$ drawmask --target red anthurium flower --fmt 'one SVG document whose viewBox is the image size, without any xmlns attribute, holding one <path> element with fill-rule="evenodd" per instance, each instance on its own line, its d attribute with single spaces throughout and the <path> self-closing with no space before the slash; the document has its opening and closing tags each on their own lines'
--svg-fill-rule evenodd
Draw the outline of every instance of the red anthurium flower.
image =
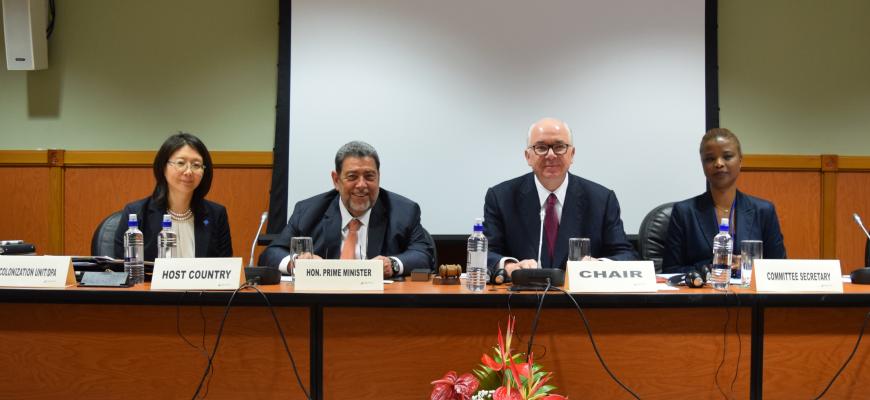
<svg viewBox="0 0 870 400">
<path fill-rule="evenodd" d="M 508 387 L 503 386 L 496 389 L 492 396 L 493 400 L 522 400 L 520 393 L 516 390 L 510 391 Z"/>
<path fill-rule="evenodd" d="M 430 396 L 430 400 L 468 400 L 477 390 L 479 383 L 475 377 L 468 373 L 459 377 L 455 371 L 448 371 L 443 378 L 432 382 L 435 386 Z"/>
<path fill-rule="evenodd" d="M 481 361 L 485 366 L 495 371 L 500 371 L 503 367 L 503 365 L 497 362 L 491 357 L 487 354 L 483 354 Z"/>
</svg>

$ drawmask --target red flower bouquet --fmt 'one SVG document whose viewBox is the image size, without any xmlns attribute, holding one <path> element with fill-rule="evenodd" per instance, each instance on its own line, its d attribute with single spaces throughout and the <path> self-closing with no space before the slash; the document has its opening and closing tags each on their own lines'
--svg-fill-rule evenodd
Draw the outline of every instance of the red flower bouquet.
<svg viewBox="0 0 870 400">
<path fill-rule="evenodd" d="M 568 399 L 564 396 L 548 393 L 556 387 L 546 384 L 552 378 L 552 372 L 544 372 L 540 365 L 534 364 L 532 353 L 527 357 L 522 353 L 512 353 L 511 344 L 515 323 L 515 317 L 509 317 L 505 335 L 499 326 L 498 344 L 493 350 L 493 355 L 482 354 L 480 367 L 474 371 L 474 376 L 467 373 L 459 377 L 455 371 L 450 371 L 442 378 L 432 382 L 434 387 L 430 397 L 433 400 L 552 400 Z"/>
</svg>

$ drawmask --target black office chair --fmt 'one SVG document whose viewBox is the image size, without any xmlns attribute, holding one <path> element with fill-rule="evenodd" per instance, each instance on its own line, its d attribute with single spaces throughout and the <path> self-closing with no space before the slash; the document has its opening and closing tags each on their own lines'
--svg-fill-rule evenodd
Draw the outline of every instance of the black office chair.
<svg viewBox="0 0 870 400">
<path fill-rule="evenodd" d="M 641 258 L 644 260 L 653 260 L 656 273 L 661 273 L 665 243 L 673 205 L 673 202 L 669 202 L 656 207 L 647 214 L 641 223 L 638 235 L 638 242 Z"/>
<path fill-rule="evenodd" d="M 119 226 L 125 219 L 122 211 L 118 211 L 111 214 L 100 223 L 93 234 L 91 244 L 91 256 L 104 256 L 115 257 L 114 250 L 114 246 L 115 234 Z"/>
<path fill-rule="evenodd" d="M 870 239 L 868 239 L 865 246 L 865 262 L 864 266 L 866 267 L 870 267 Z"/>
<path fill-rule="evenodd" d="M 427 241 L 430 245 L 432 249 L 433 253 L 433 264 L 431 267 L 431 271 L 437 272 L 439 267 L 438 262 L 437 247 L 434 239 L 426 229 L 421 227 L 423 231 Z"/>
</svg>

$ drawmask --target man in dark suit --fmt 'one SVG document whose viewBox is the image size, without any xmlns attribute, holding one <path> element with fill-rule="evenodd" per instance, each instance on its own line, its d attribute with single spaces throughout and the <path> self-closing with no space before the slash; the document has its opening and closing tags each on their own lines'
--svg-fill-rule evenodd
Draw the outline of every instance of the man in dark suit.
<svg viewBox="0 0 870 400">
<path fill-rule="evenodd" d="M 523 268 L 564 268 L 567 261 L 567 242 L 570 237 L 586 237 L 590 239 L 592 257 L 616 260 L 633 260 L 637 258 L 633 248 L 626 238 L 620 216 L 620 208 L 614 192 L 598 184 L 568 173 L 575 151 L 571 132 L 564 122 L 556 119 L 544 118 L 532 125 L 529 132 L 525 157 L 533 172 L 491 187 L 486 194 L 484 210 L 484 231 L 489 241 L 488 265 L 493 273 L 503 268 L 508 277 L 515 270 Z M 537 261 L 540 253 L 540 267 Z"/>
<path fill-rule="evenodd" d="M 400 195 L 379 188 L 379 156 L 372 146 L 364 142 L 354 141 L 341 146 L 335 157 L 335 169 L 331 175 L 335 189 L 298 202 L 284 230 L 260 256 L 260 264 L 278 267 L 283 273 L 290 273 L 293 267 L 289 249 L 291 238 L 299 236 L 309 236 L 313 239 L 315 258 L 378 259 L 384 262 L 384 277 L 402 276 L 417 268 L 432 268 L 434 264 L 434 243 L 420 223 L 421 210 L 418 204 Z"/>
</svg>

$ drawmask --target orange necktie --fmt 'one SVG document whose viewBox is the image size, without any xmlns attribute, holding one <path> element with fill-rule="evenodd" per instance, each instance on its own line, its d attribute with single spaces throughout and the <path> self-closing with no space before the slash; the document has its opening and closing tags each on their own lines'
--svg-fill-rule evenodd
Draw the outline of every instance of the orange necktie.
<svg viewBox="0 0 870 400">
<path fill-rule="evenodd" d="M 348 224 L 348 233 L 346 238 L 343 244 L 340 259 L 356 259 L 355 252 L 357 246 L 358 238 L 358 231 L 360 227 L 361 223 L 359 220 L 354 218 Z"/>
</svg>

